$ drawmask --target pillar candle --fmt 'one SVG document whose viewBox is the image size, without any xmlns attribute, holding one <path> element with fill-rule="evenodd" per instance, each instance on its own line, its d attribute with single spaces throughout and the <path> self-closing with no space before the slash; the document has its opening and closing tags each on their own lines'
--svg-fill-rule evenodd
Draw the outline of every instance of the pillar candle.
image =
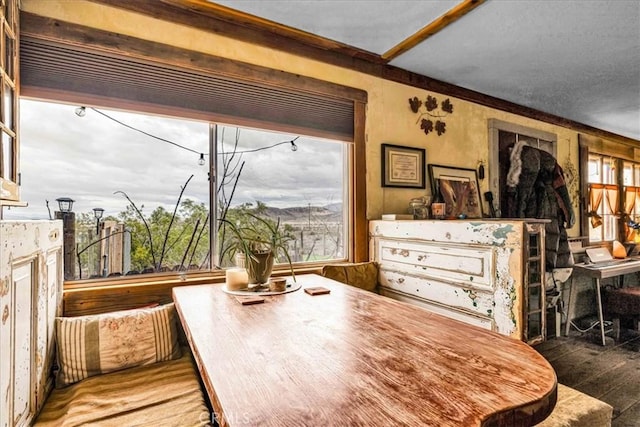
<svg viewBox="0 0 640 427">
<path fill-rule="evenodd" d="M 237 290 L 246 288 L 248 284 L 248 277 L 247 272 L 245 268 L 227 268 L 226 271 L 226 286 L 228 290 Z"/>
</svg>

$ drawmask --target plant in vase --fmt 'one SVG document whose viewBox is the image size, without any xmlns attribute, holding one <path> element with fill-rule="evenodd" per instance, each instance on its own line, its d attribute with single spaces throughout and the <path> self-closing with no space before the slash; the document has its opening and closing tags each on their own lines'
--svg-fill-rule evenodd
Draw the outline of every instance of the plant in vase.
<svg viewBox="0 0 640 427">
<path fill-rule="evenodd" d="M 287 261 L 295 282 L 295 277 L 290 256 L 288 252 L 288 243 L 294 238 L 281 227 L 279 219 L 275 222 L 258 216 L 249 212 L 244 212 L 241 218 L 235 223 L 225 219 L 219 219 L 231 233 L 226 240 L 229 244 L 227 248 L 230 259 L 234 259 L 237 254 L 242 254 L 250 283 L 260 285 L 268 283 L 276 259 L 282 254 Z"/>
</svg>

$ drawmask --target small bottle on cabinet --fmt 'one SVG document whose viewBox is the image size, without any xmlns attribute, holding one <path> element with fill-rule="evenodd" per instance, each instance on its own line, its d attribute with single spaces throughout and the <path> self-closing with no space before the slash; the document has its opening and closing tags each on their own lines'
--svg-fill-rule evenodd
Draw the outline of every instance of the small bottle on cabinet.
<svg viewBox="0 0 640 427">
<path fill-rule="evenodd" d="M 434 190 L 433 200 L 431 205 L 432 215 L 432 219 L 444 219 L 446 214 L 446 205 L 443 197 L 440 190 L 440 182 L 437 178 L 435 181 Z"/>
</svg>

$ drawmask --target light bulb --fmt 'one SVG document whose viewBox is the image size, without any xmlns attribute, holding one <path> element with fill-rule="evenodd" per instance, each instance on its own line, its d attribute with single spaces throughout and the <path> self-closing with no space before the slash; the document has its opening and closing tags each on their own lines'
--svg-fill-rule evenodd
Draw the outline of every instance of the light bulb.
<svg viewBox="0 0 640 427">
<path fill-rule="evenodd" d="M 291 142 L 291 150 L 295 152 L 296 150 L 297 152 L 298 148 L 296 144 L 292 141 Z"/>
<path fill-rule="evenodd" d="M 198 161 L 198 165 L 203 166 L 205 163 L 204 154 L 202 153 L 200 153 L 200 156 Z"/>
<path fill-rule="evenodd" d="M 86 109 L 84 106 L 80 106 L 75 109 L 75 114 L 80 117 L 84 117 L 86 114 Z"/>
</svg>

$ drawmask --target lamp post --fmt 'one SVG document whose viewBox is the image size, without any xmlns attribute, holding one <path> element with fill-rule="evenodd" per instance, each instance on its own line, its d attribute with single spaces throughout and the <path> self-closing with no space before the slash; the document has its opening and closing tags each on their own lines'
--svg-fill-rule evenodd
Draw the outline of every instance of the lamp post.
<svg viewBox="0 0 640 427">
<path fill-rule="evenodd" d="M 64 280 L 75 280 L 75 259 L 74 255 L 75 247 L 75 213 L 72 211 L 74 200 L 67 197 L 57 198 L 59 210 L 55 212 L 56 219 L 61 219 L 63 222 L 63 250 Z"/>
<path fill-rule="evenodd" d="M 67 197 L 64 197 L 60 198 L 56 198 L 57 203 L 58 201 L 59 211 L 64 214 L 72 212 L 72 209 L 74 201 L 73 199 Z"/>
<path fill-rule="evenodd" d="M 100 221 L 103 215 L 104 211 L 104 209 L 102 208 L 93 208 L 94 215 L 96 219 L 96 235 L 100 234 L 99 233 Z"/>
</svg>

